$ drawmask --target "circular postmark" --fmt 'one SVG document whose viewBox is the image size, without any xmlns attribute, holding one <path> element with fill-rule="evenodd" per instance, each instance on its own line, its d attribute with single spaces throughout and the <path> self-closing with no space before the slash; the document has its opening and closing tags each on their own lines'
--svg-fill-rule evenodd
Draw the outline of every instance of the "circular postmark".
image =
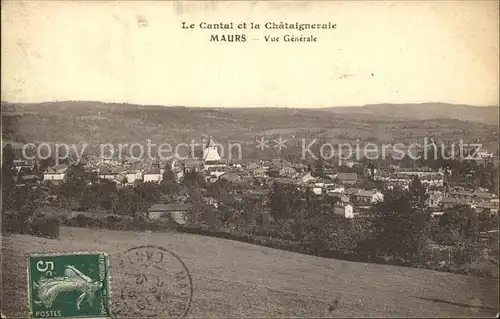
<svg viewBox="0 0 500 319">
<path fill-rule="evenodd" d="M 113 268 L 112 279 L 111 311 L 114 317 L 124 317 L 128 318 L 135 317 L 158 317 L 165 318 L 170 317 L 181 318 L 186 316 L 189 310 L 193 294 L 192 281 L 189 271 L 183 261 L 174 253 L 160 246 L 141 246 L 132 248 L 118 255 Z"/>
</svg>

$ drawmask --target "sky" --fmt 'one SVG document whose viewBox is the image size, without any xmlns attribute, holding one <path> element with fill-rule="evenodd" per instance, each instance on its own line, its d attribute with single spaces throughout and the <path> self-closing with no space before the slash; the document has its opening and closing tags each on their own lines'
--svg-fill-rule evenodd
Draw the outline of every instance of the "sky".
<svg viewBox="0 0 500 319">
<path fill-rule="evenodd" d="M 84 100 L 172 106 L 223 107 L 327 107 L 387 103 L 411 103 L 436 102 L 477 105 L 499 105 L 499 1 L 362 1 L 272 2 L 244 1 L 233 2 L 75 1 L 30 1 L 3 1 L 1 19 L 1 100 L 13 102 L 37 102 L 71 100 Z M 294 23 L 337 23 L 336 30 L 267 30 L 262 27 L 265 22 L 282 22 Z M 260 23 L 260 30 L 206 30 L 198 28 L 201 22 Z M 241 43 L 210 43 L 210 34 L 245 34 L 248 41 Z M 318 37 L 316 43 L 284 43 L 283 36 L 287 34 Z M 280 43 L 267 43 L 263 38 L 268 35 L 280 37 Z M 196 29 L 181 29 L 182 22 L 195 23 Z"/>
</svg>

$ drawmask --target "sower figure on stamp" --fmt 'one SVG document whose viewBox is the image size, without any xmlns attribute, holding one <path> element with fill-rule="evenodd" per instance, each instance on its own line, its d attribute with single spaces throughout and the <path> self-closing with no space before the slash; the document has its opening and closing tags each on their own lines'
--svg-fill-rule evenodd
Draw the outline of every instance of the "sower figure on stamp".
<svg viewBox="0 0 500 319">
<path fill-rule="evenodd" d="M 41 278 L 38 284 L 34 281 L 34 286 L 37 290 L 37 294 L 39 301 L 34 301 L 38 304 L 42 303 L 47 308 L 51 307 L 58 294 L 62 292 L 66 292 L 76 290 L 81 293 L 76 302 L 77 309 L 80 310 L 80 305 L 86 298 L 89 304 L 91 304 L 94 298 L 96 292 L 102 288 L 102 283 L 98 282 L 92 282 L 91 278 L 85 275 L 73 266 L 66 266 L 63 277 L 47 278 Z"/>
</svg>

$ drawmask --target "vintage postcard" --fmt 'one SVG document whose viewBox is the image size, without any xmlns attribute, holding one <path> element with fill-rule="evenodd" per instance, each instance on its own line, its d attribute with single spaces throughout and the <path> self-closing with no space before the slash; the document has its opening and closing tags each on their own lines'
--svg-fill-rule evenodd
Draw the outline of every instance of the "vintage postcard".
<svg viewBox="0 0 500 319">
<path fill-rule="evenodd" d="M 498 317 L 499 309 L 499 63 L 499 2 L 494 0 L 382 1 L 109 1 L 3 0 L 1 14 L 1 155 L 1 318 L 169 318 Z"/>
</svg>

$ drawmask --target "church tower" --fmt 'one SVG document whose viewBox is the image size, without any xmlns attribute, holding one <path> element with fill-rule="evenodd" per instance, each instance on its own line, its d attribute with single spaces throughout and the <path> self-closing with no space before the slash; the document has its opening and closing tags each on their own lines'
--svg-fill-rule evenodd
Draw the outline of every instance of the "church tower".
<svg viewBox="0 0 500 319">
<path fill-rule="evenodd" d="M 221 158 L 219 154 L 217 149 L 217 145 L 213 142 L 212 138 L 210 137 L 203 151 L 203 161 L 208 164 L 217 162 L 221 161 Z"/>
</svg>

